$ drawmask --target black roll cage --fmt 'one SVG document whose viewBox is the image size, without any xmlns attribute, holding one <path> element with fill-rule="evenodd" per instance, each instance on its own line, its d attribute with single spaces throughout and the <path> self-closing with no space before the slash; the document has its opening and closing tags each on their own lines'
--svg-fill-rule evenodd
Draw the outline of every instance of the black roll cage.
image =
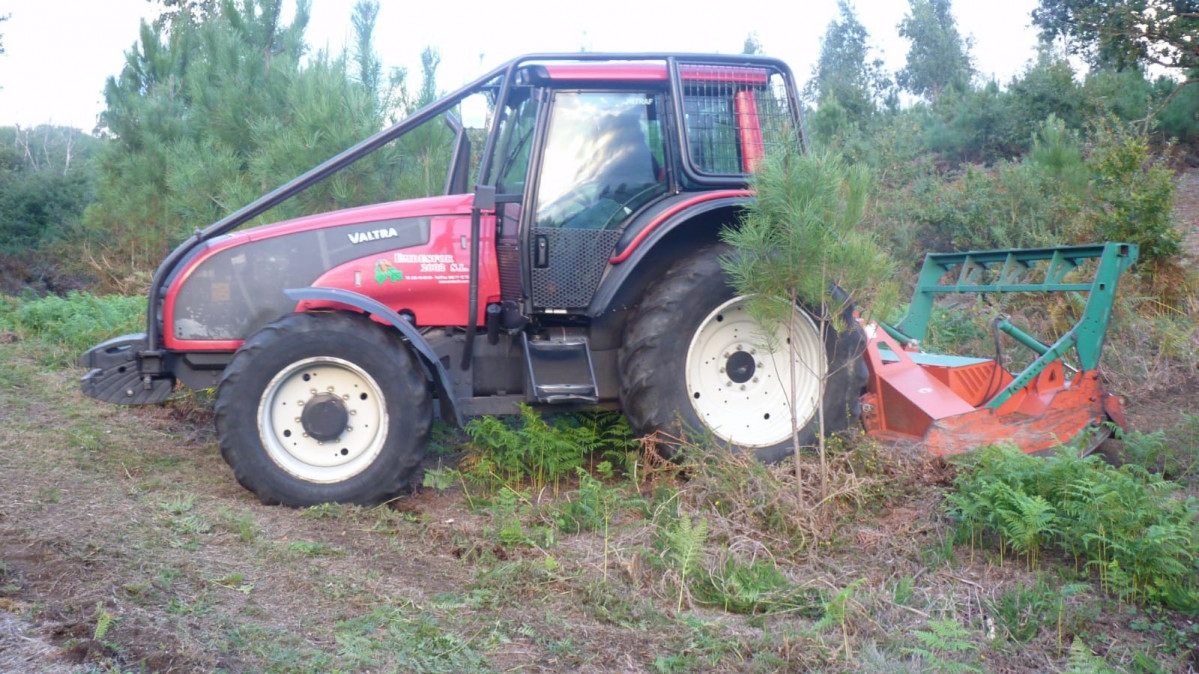
<svg viewBox="0 0 1199 674">
<path fill-rule="evenodd" d="M 498 78 L 502 78 L 494 104 L 496 110 L 502 112 L 519 73 L 525 67 L 558 62 L 624 62 L 665 61 L 671 88 L 675 119 L 684 120 L 679 62 L 699 62 L 707 65 L 754 66 L 771 68 L 785 78 L 789 106 L 796 128 L 803 129 L 799 116 L 800 104 L 793 75 L 787 65 L 780 60 L 756 55 L 725 55 L 674 53 L 545 53 L 521 56 L 504 64 L 412 114 L 399 122 L 358 143 L 203 229 L 199 229 L 169 254 L 155 271 L 148 295 L 146 350 L 140 353 L 148 361 L 161 363 L 159 308 L 165 284 L 182 260 L 204 243 L 233 230 L 421 125 L 452 110 L 461 99 L 484 88 Z M 684 124 L 675 124 L 676 141 L 683 154 L 682 169 L 688 178 L 698 184 L 720 186 L 744 183 L 740 179 L 697 174 L 689 160 Z M 481 155 L 476 188 L 486 180 L 492 167 L 494 151 L 502 121 L 502 114 L 494 114 Z M 466 137 L 460 123 L 452 114 L 447 121 L 457 136 L 453 159 L 447 177 L 447 186 L 462 182 L 467 169 L 457 165 L 462 160 L 461 143 Z M 480 210 L 490 204 L 494 209 L 494 197 L 476 200 L 473 217 L 476 229 Z M 478 286 L 477 265 L 472 263 L 470 275 L 471 296 L 475 296 Z M 478 256 L 478 231 L 472 231 L 472 260 Z M 477 311 L 469 311 L 469 328 L 477 328 Z"/>
</svg>

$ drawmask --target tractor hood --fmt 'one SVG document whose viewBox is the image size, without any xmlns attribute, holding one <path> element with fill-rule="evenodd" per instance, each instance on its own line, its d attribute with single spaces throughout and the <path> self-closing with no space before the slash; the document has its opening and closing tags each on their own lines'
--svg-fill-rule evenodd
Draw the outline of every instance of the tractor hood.
<svg viewBox="0 0 1199 674">
<path fill-rule="evenodd" d="M 250 241 L 255 241 L 318 229 L 358 226 L 361 232 L 345 232 L 347 238 L 356 233 L 362 235 L 354 238 L 354 246 L 386 235 L 371 229 L 371 224 L 380 224 L 397 219 L 464 214 L 470 213 L 473 198 L 473 194 L 456 194 L 383 203 L 327 212 L 241 230 L 225 237 L 214 239 L 211 243 L 242 237 Z"/>
<path fill-rule="evenodd" d="M 250 334 L 295 309 L 296 303 L 284 294 L 285 289 L 307 287 L 329 270 L 352 261 L 429 243 L 432 219 L 470 214 L 472 194 L 459 194 L 378 204 L 325 213 L 247 229 L 211 239 L 192 251 L 169 278 L 162 312 L 164 345 L 171 349 L 233 350 Z"/>
</svg>

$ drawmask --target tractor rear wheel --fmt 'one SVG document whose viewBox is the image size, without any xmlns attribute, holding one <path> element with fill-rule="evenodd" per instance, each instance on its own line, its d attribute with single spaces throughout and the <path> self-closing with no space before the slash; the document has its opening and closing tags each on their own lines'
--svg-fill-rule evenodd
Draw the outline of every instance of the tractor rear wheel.
<svg viewBox="0 0 1199 674">
<path fill-rule="evenodd" d="M 425 452 L 432 417 L 430 396 L 425 379 L 406 346 L 382 326 L 362 317 L 331 312 L 292 314 L 264 328 L 245 342 L 226 369 L 217 393 L 216 422 L 221 450 L 239 482 L 266 503 L 299 507 L 328 502 L 377 503 L 392 496 L 404 487 Z"/>
<path fill-rule="evenodd" d="M 709 245 L 673 265 L 646 292 L 627 324 L 619 359 L 622 408 L 637 433 L 664 432 L 673 436 L 690 432 L 710 433 L 719 442 L 740 451 L 751 451 L 762 461 L 778 461 L 792 454 L 791 400 L 796 399 L 800 445 L 814 445 L 819 426 L 817 416 L 821 377 L 826 379 L 823 403 L 826 432 L 845 430 L 858 415 L 867 373 L 861 357 L 865 342 L 860 328 L 853 323 L 839 335 L 826 320 L 822 342 L 819 326 L 806 312 L 799 312 L 789 329 L 782 325 L 772 340 L 764 339 L 757 323 L 746 311 L 747 297 L 736 296 L 718 260 L 733 250 L 725 245 Z"/>
</svg>

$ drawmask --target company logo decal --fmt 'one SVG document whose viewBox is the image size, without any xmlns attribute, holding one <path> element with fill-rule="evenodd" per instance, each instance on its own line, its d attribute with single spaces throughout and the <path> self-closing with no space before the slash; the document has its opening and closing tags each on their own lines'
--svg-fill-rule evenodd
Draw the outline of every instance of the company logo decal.
<svg viewBox="0 0 1199 674">
<path fill-rule="evenodd" d="M 376 282 L 381 285 L 388 282 L 397 282 L 403 280 L 404 276 L 402 270 L 398 269 L 388 260 L 383 259 L 376 262 L 374 273 Z"/>
<path fill-rule="evenodd" d="M 359 232 L 353 232 L 348 234 L 349 241 L 355 245 L 366 242 L 398 237 L 398 231 L 393 227 L 384 228 Z"/>
</svg>

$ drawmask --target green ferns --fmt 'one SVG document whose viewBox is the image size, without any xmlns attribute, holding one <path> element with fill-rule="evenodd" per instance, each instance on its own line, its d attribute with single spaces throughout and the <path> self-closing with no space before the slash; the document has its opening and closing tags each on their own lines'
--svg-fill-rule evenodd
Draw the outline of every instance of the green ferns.
<svg viewBox="0 0 1199 674">
<path fill-rule="evenodd" d="M 1029 456 L 1011 448 L 990 447 L 979 451 L 964 460 L 968 467 L 955 481 L 955 490 L 948 496 L 951 512 L 968 531 L 972 546 L 992 540 L 997 542 L 1002 556 L 1008 549 L 1024 557 L 1030 569 L 1038 567 L 1040 552 L 1053 546 L 1071 557 L 1080 569 L 1094 574 L 1105 591 L 1113 592 L 1125 601 L 1158 603 L 1189 612 L 1199 611 L 1199 501 L 1176 498 L 1177 485 L 1132 464 L 1116 469 L 1097 457 L 1077 458 L 1065 454 L 1045 459 Z"/>
<path fill-rule="evenodd" d="M 551 424 L 536 410 L 522 403 L 518 424 L 488 416 L 470 421 L 465 428 L 473 442 L 475 458 L 461 471 L 492 490 L 500 484 L 509 484 L 528 481 L 534 489 L 553 483 L 556 492 L 561 479 L 575 475 L 577 469 L 582 467 L 585 458 L 595 452 L 620 452 L 636 445 L 626 421 L 620 415 L 610 414 L 560 416 Z"/>
<path fill-rule="evenodd" d="M 979 667 L 957 661 L 962 657 L 979 649 L 970 640 L 971 632 L 959 624 L 954 618 L 929 620 L 928 630 L 915 630 L 914 634 L 920 643 L 919 647 L 904 648 L 905 652 L 921 658 L 929 671 L 957 673 L 983 672 Z"/>
</svg>

